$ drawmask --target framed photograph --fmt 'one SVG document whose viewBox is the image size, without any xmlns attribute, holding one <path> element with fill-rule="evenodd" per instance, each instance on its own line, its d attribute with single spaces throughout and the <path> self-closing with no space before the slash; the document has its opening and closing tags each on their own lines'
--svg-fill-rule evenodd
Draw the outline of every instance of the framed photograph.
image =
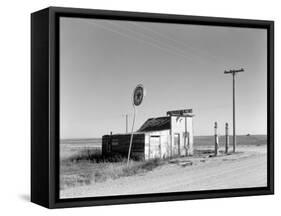
<svg viewBox="0 0 281 216">
<path fill-rule="evenodd" d="M 31 198 L 32 202 L 51 208 L 180 200 L 274 194 L 274 22 L 270 21 L 129 12 L 51 7 L 31 14 L 31 95 L 32 99 L 31 110 Z"/>
</svg>

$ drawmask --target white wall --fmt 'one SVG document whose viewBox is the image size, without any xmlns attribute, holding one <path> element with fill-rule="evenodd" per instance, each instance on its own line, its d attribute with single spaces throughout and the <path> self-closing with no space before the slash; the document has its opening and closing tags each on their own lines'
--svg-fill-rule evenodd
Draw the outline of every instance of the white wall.
<svg viewBox="0 0 281 216">
<path fill-rule="evenodd" d="M 188 156 L 193 154 L 193 118 L 191 117 L 182 117 L 172 116 L 171 119 L 172 131 L 171 129 L 172 139 L 172 146 L 175 146 L 174 141 L 174 136 L 176 133 L 180 135 L 180 146 L 181 150 L 180 151 L 181 155 L 186 155 L 186 151 L 185 147 L 184 138 L 185 138 L 183 133 L 185 132 L 185 131 L 189 133 L 189 147 L 187 151 Z"/>
<path fill-rule="evenodd" d="M 245 215 L 276 215 L 280 209 L 280 166 L 281 162 L 280 141 L 280 103 L 280 65 L 279 61 L 281 48 L 278 40 L 281 36 L 281 17 L 279 1 L 274 0 L 258 1 L 232 0 L 228 1 L 218 0 L 207 1 L 198 0 L 194 1 L 182 0 L 165 1 L 141 0 L 82 0 L 78 1 L 62 0 L 37 0 L 21 1 L 10 0 L 1 2 L 1 30 L 0 39 L 1 67 L 0 92 L 1 104 L 0 108 L 1 136 L 1 145 L 0 168 L 1 172 L 0 183 L 0 215 L 7 215 L 83 215 L 135 215 L 187 215 L 226 215 L 230 216 Z M 276 132 L 276 188 L 276 196 L 262 196 L 189 201 L 146 204 L 67 209 L 63 210 L 47 210 L 29 202 L 30 178 L 30 13 L 36 10 L 41 9 L 49 5 L 118 10 L 140 11 L 196 15 L 261 19 L 276 20 L 276 85 Z"/>
<path fill-rule="evenodd" d="M 150 149 L 150 137 L 153 136 L 159 136 L 161 145 L 161 157 L 166 158 L 164 157 L 169 157 L 171 153 L 170 138 L 170 130 L 162 130 L 160 131 L 146 132 L 145 135 L 145 159 L 147 159 L 151 158 L 151 156 L 149 152 L 152 151 L 152 152 L 154 151 Z"/>
</svg>

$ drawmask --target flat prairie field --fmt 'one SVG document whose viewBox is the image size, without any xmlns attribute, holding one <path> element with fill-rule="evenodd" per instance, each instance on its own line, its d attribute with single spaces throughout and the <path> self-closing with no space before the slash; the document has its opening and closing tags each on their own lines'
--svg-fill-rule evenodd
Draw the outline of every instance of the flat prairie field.
<svg viewBox="0 0 281 216">
<path fill-rule="evenodd" d="M 86 151 L 96 151 L 96 152 L 101 154 L 102 140 L 98 138 L 93 138 L 91 139 L 64 139 L 60 141 L 60 160 L 63 160 L 71 158 L 73 156 L 77 156 L 82 153 Z"/>
<path fill-rule="evenodd" d="M 267 139 L 266 135 L 252 135 L 248 136 L 237 136 L 237 152 L 232 154 L 232 137 L 229 138 L 230 143 L 229 150 L 229 154 L 224 154 L 224 148 L 225 140 L 223 136 L 220 137 L 220 156 L 213 157 L 214 140 L 214 136 L 194 136 L 194 155 L 192 156 L 161 160 L 159 159 L 148 161 L 132 161 L 129 167 L 126 166 L 126 160 L 122 158 L 116 158 L 106 159 L 101 156 L 101 139 L 62 140 L 60 146 L 61 161 L 60 166 L 60 198 L 68 198 L 89 197 L 136 194 L 143 194 L 167 192 L 192 191 L 218 189 L 262 187 L 267 185 Z"/>
</svg>

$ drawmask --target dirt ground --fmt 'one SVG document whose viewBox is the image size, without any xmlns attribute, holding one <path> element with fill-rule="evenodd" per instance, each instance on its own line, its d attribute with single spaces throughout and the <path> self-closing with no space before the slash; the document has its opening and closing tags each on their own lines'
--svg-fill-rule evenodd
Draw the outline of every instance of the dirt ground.
<svg viewBox="0 0 281 216">
<path fill-rule="evenodd" d="M 266 144 L 259 146 L 244 146 L 239 148 L 237 154 L 223 155 L 216 157 L 185 157 L 172 160 L 168 163 L 149 172 L 136 175 L 103 182 L 93 183 L 89 185 L 80 186 L 64 189 L 60 191 L 60 198 L 67 198 L 90 197 L 103 196 L 141 194 L 168 192 L 188 191 L 192 191 L 216 189 L 242 188 L 253 187 L 261 187 L 267 185 L 267 165 Z"/>
</svg>

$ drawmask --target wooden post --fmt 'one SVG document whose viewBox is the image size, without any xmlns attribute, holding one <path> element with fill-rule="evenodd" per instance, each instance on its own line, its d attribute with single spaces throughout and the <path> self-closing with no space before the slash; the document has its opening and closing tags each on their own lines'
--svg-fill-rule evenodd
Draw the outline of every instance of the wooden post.
<svg viewBox="0 0 281 216">
<path fill-rule="evenodd" d="M 235 75 L 240 72 L 244 72 L 244 69 L 242 68 L 238 70 L 234 70 L 224 71 L 225 74 L 232 74 L 233 82 L 233 152 L 237 151 L 236 150 L 236 130 L 235 132 L 236 125 L 235 108 Z"/>
<path fill-rule="evenodd" d="M 132 125 L 131 134 L 129 148 L 127 160 L 127 166 L 129 166 L 130 158 L 131 151 L 133 139 L 134 131 L 133 133 L 135 121 L 136 115 L 136 108 L 134 104 L 133 103 L 134 113 L 133 121 Z"/>
<path fill-rule="evenodd" d="M 128 114 L 126 114 L 126 133 L 128 133 Z"/>
<path fill-rule="evenodd" d="M 232 73 L 233 77 L 233 152 L 237 151 L 236 150 L 236 129 L 235 131 L 236 127 L 236 122 L 235 118 L 236 120 L 235 113 L 235 73 Z"/>
<path fill-rule="evenodd" d="M 188 155 L 189 147 L 188 143 L 189 144 L 187 141 L 187 117 L 185 117 L 185 125 L 184 140 L 185 154 L 187 157 Z"/>
<path fill-rule="evenodd" d="M 225 153 L 228 154 L 229 140 L 228 125 L 228 123 L 226 123 L 225 126 Z"/>
<path fill-rule="evenodd" d="M 219 153 L 219 137 L 217 131 L 218 125 L 216 121 L 215 123 L 214 128 L 214 132 L 215 136 L 214 134 L 215 142 L 215 149 L 214 154 L 216 157 Z"/>
</svg>

